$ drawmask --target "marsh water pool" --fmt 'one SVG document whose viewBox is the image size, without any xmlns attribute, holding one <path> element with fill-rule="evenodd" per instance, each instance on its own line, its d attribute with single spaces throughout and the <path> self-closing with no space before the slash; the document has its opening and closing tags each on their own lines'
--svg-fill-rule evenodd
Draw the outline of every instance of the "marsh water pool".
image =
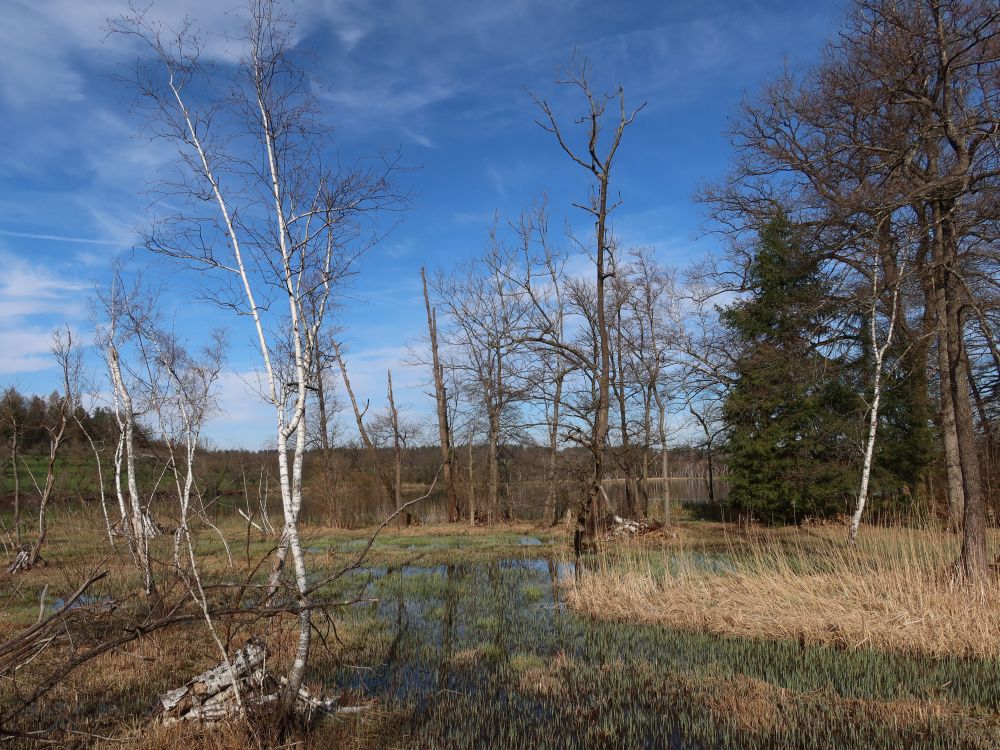
<svg viewBox="0 0 1000 750">
<path fill-rule="evenodd" d="M 435 748 L 525 747 L 578 748 L 868 747 L 996 747 L 1000 741 L 995 715 L 1000 706 L 1000 665 L 996 661 L 922 657 L 804 645 L 797 642 L 747 640 L 581 617 L 563 603 L 564 582 L 574 574 L 572 564 L 545 557 L 428 565 L 381 566 L 357 572 L 351 582 L 358 599 L 347 617 L 361 637 L 325 677 L 326 686 L 366 699 L 374 697 L 385 710 L 398 712 L 404 725 L 401 746 Z"/>
</svg>

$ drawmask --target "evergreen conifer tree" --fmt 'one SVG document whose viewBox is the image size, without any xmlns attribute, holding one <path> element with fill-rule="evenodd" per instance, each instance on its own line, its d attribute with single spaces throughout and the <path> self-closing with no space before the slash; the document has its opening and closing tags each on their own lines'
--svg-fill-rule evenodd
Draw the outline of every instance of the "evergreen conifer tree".
<svg viewBox="0 0 1000 750">
<path fill-rule="evenodd" d="M 856 434 L 860 420 L 859 400 L 850 381 L 850 371 L 842 357 L 831 354 L 827 345 L 833 303 L 823 279 L 818 258 L 800 247 L 795 226 L 780 214 L 762 228 L 747 275 L 750 296 L 722 310 L 721 317 L 738 346 L 734 384 L 722 408 L 727 429 L 730 483 L 730 505 L 767 523 L 796 522 L 811 516 L 825 516 L 845 510 L 856 480 Z"/>
</svg>

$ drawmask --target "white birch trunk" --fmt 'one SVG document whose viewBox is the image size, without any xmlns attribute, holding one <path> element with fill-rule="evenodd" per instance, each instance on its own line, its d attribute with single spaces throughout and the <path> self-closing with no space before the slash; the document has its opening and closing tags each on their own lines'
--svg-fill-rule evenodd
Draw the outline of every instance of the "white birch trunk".
<svg viewBox="0 0 1000 750">
<path fill-rule="evenodd" d="M 873 281 L 872 302 L 870 318 L 870 333 L 874 354 L 873 381 L 873 397 L 870 410 L 869 429 L 864 451 L 864 457 L 860 488 L 850 526 L 848 540 L 851 545 L 855 544 L 859 530 L 861 520 L 867 500 L 878 424 L 884 359 L 892 341 L 897 314 L 899 290 L 899 279 L 893 291 L 890 321 L 885 340 L 880 345 L 877 339 L 877 307 L 878 289 L 877 272 L 875 272 Z"/>
<path fill-rule="evenodd" d="M 119 421 L 122 428 L 122 443 L 120 447 L 124 457 L 128 495 L 127 505 L 130 540 L 144 579 L 144 592 L 147 597 L 154 595 L 155 587 L 149 554 L 147 522 L 141 503 L 136 477 L 134 427 L 134 406 L 122 374 L 119 353 L 113 341 L 107 346 L 107 360 L 111 377 L 116 394 L 116 401 L 120 402 L 124 411 Z M 117 485 L 121 496 L 120 473 L 121 459 L 116 456 Z"/>
</svg>

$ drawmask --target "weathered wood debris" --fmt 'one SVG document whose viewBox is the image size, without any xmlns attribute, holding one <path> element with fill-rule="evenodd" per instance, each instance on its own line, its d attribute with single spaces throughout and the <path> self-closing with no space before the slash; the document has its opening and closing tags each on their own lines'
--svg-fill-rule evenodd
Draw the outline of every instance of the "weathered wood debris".
<svg viewBox="0 0 1000 750">
<path fill-rule="evenodd" d="M 164 533 L 165 529 L 156 522 L 148 512 L 142 513 L 142 524 L 145 537 L 148 539 L 154 538 Z M 124 524 L 130 522 L 120 519 L 112 525 L 112 533 L 116 536 L 125 536 Z"/>
<path fill-rule="evenodd" d="M 168 692 L 161 697 L 156 713 L 162 723 L 167 725 L 182 721 L 198 721 L 208 725 L 239 715 L 240 707 L 257 710 L 270 705 L 277 706 L 287 680 L 269 673 L 266 667 L 268 652 L 263 639 L 253 637 L 230 658 L 231 669 L 224 661 L 190 680 L 184 685 Z M 293 711 L 308 720 L 320 715 L 329 715 L 355 713 L 361 710 L 362 706 L 339 706 L 335 698 L 315 697 L 304 687 L 299 689 Z"/>
<path fill-rule="evenodd" d="M 634 537 L 660 530 L 663 526 L 661 522 L 638 519 L 627 519 L 615 514 L 610 514 L 601 520 L 600 526 L 603 530 L 603 539 L 611 540 Z"/>
<path fill-rule="evenodd" d="M 6 574 L 15 574 L 30 569 L 31 547 L 27 545 L 20 548 L 11 562 L 6 569 Z"/>
</svg>

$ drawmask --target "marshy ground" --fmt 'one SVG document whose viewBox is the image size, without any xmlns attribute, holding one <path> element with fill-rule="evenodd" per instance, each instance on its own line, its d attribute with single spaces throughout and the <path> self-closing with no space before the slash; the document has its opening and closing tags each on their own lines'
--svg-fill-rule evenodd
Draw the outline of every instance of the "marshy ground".
<svg viewBox="0 0 1000 750">
<path fill-rule="evenodd" d="M 690 521 L 665 534 L 604 548 L 576 575 L 564 530 L 521 525 L 494 528 L 424 527 L 384 530 L 362 566 L 321 592 L 342 602 L 312 656 L 309 685 L 369 707 L 355 716 L 316 728 L 288 747 L 552 747 L 556 748 L 877 747 L 996 747 L 1000 742 L 1000 663 L 997 658 L 996 596 L 991 588 L 972 590 L 949 581 L 946 564 L 955 542 L 945 535 L 921 531 L 868 530 L 857 550 L 845 551 L 840 527 L 750 531 Z M 72 676 L 39 706 L 38 724 L 62 729 L 61 742 L 101 747 L 246 747 L 242 729 L 161 728 L 144 721 L 158 696 L 219 659 L 209 639 L 190 630 L 156 633 L 106 655 Z M 56 526 L 64 536 L 51 542 L 50 566 L 1 582 L 4 632 L 35 621 L 43 585 L 53 602 L 104 554 L 99 537 L 65 523 Z M 201 553 L 209 576 L 223 578 L 264 554 L 274 540 L 250 539 L 235 526 L 222 526 L 231 550 L 204 533 Z M 319 578 L 357 555 L 363 532 L 313 528 L 306 534 L 310 566 Z M 291 623 L 275 619 L 257 624 L 279 660 L 287 656 Z M 91 606 L 116 597 L 131 584 L 124 573 L 92 592 Z"/>
</svg>

